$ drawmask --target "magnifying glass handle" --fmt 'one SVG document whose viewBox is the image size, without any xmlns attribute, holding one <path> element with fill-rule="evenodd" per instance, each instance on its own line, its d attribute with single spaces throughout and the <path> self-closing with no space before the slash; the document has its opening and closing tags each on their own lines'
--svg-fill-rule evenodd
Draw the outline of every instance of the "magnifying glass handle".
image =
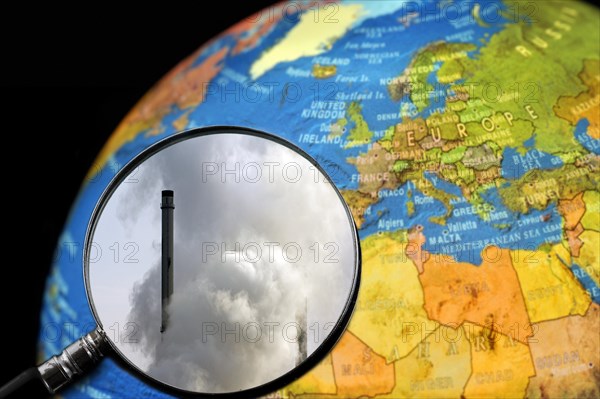
<svg viewBox="0 0 600 399">
<path fill-rule="evenodd" d="M 86 372 L 103 357 L 109 347 L 106 340 L 105 334 L 99 327 L 97 329 L 87 334 L 67 347 L 61 354 L 52 357 L 36 368 L 32 368 L 27 370 L 0 388 L 0 399 L 10 395 L 23 388 L 30 389 L 32 384 L 42 384 L 48 393 L 52 394 L 65 385 Z"/>
<path fill-rule="evenodd" d="M 11 396 L 28 397 L 46 397 L 49 393 L 41 378 L 41 375 L 36 367 L 31 367 L 20 374 L 8 382 L 0 388 L 0 398 L 4 399 Z"/>
</svg>

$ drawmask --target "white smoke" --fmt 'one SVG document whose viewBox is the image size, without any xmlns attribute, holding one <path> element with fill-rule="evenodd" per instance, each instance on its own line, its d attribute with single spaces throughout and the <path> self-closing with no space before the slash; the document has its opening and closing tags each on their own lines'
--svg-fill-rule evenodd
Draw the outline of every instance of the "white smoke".
<svg viewBox="0 0 600 399">
<path fill-rule="evenodd" d="M 339 317 L 348 299 L 355 263 L 352 236 L 346 214 L 336 194 L 307 161 L 283 146 L 251 136 L 221 134 L 188 140 L 170 147 L 147 160 L 135 175 L 139 183 L 121 185 L 109 202 L 97 227 L 94 239 L 100 246 L 111 245 L 117 235 L 140 244 L 139 262 L 128 269 L 105 257 L 89 266 L 92 294 L 98 315 L 105 329 L 114 323 L 134 322 L 136 333 L 127 340 L 122 330 L 117 346 L 123 354 L 153 378 L 184 389 L 203 392 L 231 392 L 264 384 L 292 369 L 299 357 L 298 322 L 307 325 L 308 355 L 318 347 Z M 170 300 L 168 327 L 161 335 L 160 196 L 163 189 L 174 190 L 174 292 Z M 263 175 L 257 180 L 256 169 Z M 333 263 L 325 262 L 327 255 Z"/>
</svg>

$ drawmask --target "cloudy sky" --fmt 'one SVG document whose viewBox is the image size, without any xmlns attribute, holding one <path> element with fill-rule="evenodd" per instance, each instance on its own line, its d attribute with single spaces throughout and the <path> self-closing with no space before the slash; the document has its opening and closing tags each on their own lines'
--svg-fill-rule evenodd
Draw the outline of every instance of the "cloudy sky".
<svg viewBox="0 0 600 399">
<path fill-rule="evenodd" d="M 130 179 L 121 184 L 107 203 L 94 233 L 89 272 L 92 297 L 102 326 L 121 352 L 138 367 L 154 378 L 183 389 L 205 392 L 227 392 L 254 387 L 266 383 L 292 369 L 299 358 L 297 321 L 309 326 L 306 336 L 308 355 L 319 346 L 341 314 L 349 296 L 356 263 L 352 231 L 344 209 L 334 190 L 307 160 L 286 147 L 268 140 L 240 134 L 219 134 L 189 139 L 167 148 L 145 161 Z M 174 292 L 169 305 L 169 325 L 161 335 L 161 190 L 174 190 Z"/>
</svg>

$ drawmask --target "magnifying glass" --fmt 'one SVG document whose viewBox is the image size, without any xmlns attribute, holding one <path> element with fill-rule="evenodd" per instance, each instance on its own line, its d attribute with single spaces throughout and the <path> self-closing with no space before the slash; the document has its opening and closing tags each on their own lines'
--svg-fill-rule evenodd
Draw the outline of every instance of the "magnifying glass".
<svg viewBox="0 0 600 399">
<path fill-rule="evenodd" d="M 88 300 L 98 327 L 38 367 L 26 371 L 0 389 L 2 398 L 29 383 L 40 381 L 51 394 L 85 372 L 105 355 L 110 355 L 151 385 L 180 396 L 259 396 L 274 391 L 304 374 L 330 351 L 343 332 L 354 307 L 360 279 L 360 245 L 352 215 L 338 190 L 318 163 L 298 147 L 274 135 L 240 127 L 213 127 L 186 131 L 163 140 L 143 151 L 121 170 L 109 184 L 92 213 L 86 235 L 82 268 Z M 116 242 L 122 253 L 109 250 Z"/>
</svg>

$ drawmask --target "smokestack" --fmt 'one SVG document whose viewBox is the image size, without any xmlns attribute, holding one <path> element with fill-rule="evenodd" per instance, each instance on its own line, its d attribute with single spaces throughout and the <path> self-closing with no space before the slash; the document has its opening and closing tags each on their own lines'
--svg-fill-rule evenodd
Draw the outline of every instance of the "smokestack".
<svg viewBox="0 0 600 399">
<path fill-rule="evenodd" d="M 162 302 L 161 334 L 166 330 L 168 322 L 168 314 L 167 309 L 171 295 L 173 294 L 173 222 L 174 202 L 173 200 L 174 194 L 172 190 L 163 190 L 161 206 L 162 212 L 162 261 L 161 280 Z"/>
<path fill-rule="evenodd" d="M 301 331 L 298 337 L 298 351 L 296 359 L 296 366 L 300 365 L 307 357 L 307 334 L 308 326 L 307 303 L 307 299 L 305 299 L 305 305 L 301 312 L 297 312 L 296 317 L 296 321 L 300 327 Z"/>
</svg>

